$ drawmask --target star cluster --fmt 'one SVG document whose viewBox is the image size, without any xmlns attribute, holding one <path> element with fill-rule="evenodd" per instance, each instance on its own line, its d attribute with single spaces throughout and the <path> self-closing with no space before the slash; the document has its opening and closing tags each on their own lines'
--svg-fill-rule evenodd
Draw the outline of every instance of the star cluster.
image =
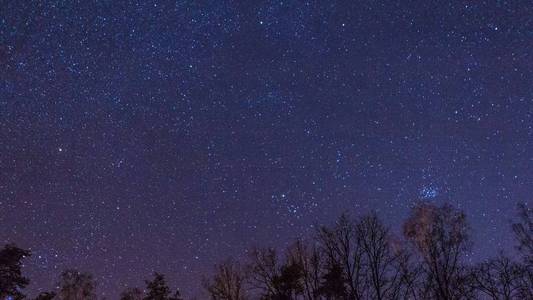
<svg viewBox="0 0 533 300">
<path fill-rule="evenodd" d="M 229 256 L 242 257 L 251 245 L 283 246 L 294 237 L 313 233 L 317 224 L 331 223 L 344 210 L 358 215 L 374 209 L 396 230 L 415 201 L 450 203 L 466 212 L 476 236 L 473 259 L 480 259 L 512 244 L 509 225 L 517 202 L 531 200 L 533 171 L 533 7 L 518 1 L 128 1 L 3 1 L 0 6 L 0 233 L 2 242 L 14 242 L 34 252 L 26 267 L 33 293 L 51 289 L 60 271 L 70 266 L 95 274 L 100 294 L 115 298 L 125 286 L 140 286 L 153 270 L 162 272 L 187 295 L 198 294 L 201 275 L 209 273 L 213 264 Z"/>
</svg>

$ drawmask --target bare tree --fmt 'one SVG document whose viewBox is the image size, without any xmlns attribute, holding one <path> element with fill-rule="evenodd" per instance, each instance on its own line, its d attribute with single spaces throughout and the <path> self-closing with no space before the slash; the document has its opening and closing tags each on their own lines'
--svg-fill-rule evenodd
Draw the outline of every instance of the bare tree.
<svg viewBox="0 0 533 300">
<path fill-rule="evenodd" d="M 528 264 L 533 264 L 533 211 L 523 203 L 518 204 L 519 217 L 519 221 L 511 226 L 518 242 L 518 250 L 523 254 L 525 259 Z"/>
<path fill-rule="evenodd" d="M 525 270 L 522 266 L 512 261 L 501 254 L 499 257 L 480 264 L 473 269 L 471 275 L 473 285 L 476 290 L 490 298 L 495 300 L 500 299 L 504 300 L 521 299 L 519 296 L 522 291 L 522 286 L 521 279 Z"/>
<path fill-rule="evenodd" d="M 248 268 L 250 273 L 249 277 L 251 286 L 255 289 L 259 291 L 261 295 L 261 299 L 278 300 L 288 300 L 295 299 L 301 295 L 304 291 L 303 282 L 303 267 L 297 262 L 286 259 L 285 261 L 279 258 L 275 250 L 270 247 L 265 249 L 254 249 L 251 253 L 251 262 Z"/>
<path fill-rule="evenodd" d="M 519 219 L 517 223 L 512 224 L 513 231 L 518 242 L 518 246 L 517 248 L 522 255 L 523 259 L 523 271 L 520 278 L 521 287 L 520 292 L 521 297 L 525 299 L 533 299 L 533 211 L 524 203 L 518 203 L 518 215 Z"/>
<path fill-rule="evenodd" d="M 303 299 L 308 300 L 313 300 L 320 299 L 320 289 L 323 272 L 324 263 L 325 263 L 323 255 L 317 245 L 309 243 L 299 238 L 294 244 L 289 247 L 287 256 L 290 263 L 301 266 L 302 271 Z"/>
<path fill-rule="evenodd" d="M 367 278 L 369 284 L 368 291 L 370 299 L 375 299 L 379 300 L 386 299 L 395 299 L 399 298 L 401 273 L 398 265 L 400 257 L 402 253 L 401 249 L 393 249 L 391 244 L 392 238 L 388 228 L 380 221 L 375 213 L 373 213 L 362 218 L 356 225 L 356 232 L 361 245 L 363 254 L 365 259 Z"/>
<path fill-rule="evenodd" d="M 347 299 L 354 300 L 364 299 L 365 295 L 366 284 L 363 263 L 363 250 L 361 243 L 357 234 L 354 222 L 344 213 L 332 228 L 323 227 L 319 230 L 318 237 L 328 265 L 328 269 L 333 271 L 340 270 L 343 272 L 336 277 L 342 278 L 346 287 Z M 329 285 L 332 284 L 330 279 Z"/>
<path fill-rule="evenodd" d="M 470 294 L 469 287 L 466 283 L 467 276 L 461 261 L 462 257 L 470 247 L 469 236 L 469 228 L 464 213 L 455 209 L 449 205 L 444 205 L 440 207 L 428 204 L 418 204 L 412 211 L 411 215 L 404 225 L 404 234 L 414 245 L 422 259 L 422 263 L 428 290 L 432 299 L 442 300 L 461 299 L 468 298 Z"/>
<path fill-rule="evenodd" d="M 58 287 L 59 291 L 57 295 L 61 300 L 93 300 L 97 298 L 95 293 L 95 289 L 96 285 L 92 275 L 88 273 L 84 273 L 73 269 L 68 269 L 63 272 L 60 277 L 60 282 L 58 283 Z"/>
<path fill-rule="evenodd" d="M 212 280 L 204 279 L 204 286 L 208 292 L 212 300 L 243 300 L 247 299 L 245 291 L 244 284 L 246 277 L 244 270 L 240 265 L 232 260 L 229 259 L 214 267 L 216 270 Z"/>
<path fill-rule="evenodd" d="M 519 293 L 518 291 L 519 299 L 533 299 L 533 274 L 532 265 L 530 264 L 519 264 L 520 271 L 519 272 L 518 277 Z"/>
<path fill-rule="evenodd" d="M 248 265 L 249 281 L 252 288 L 260 292 L 264 297 L 276 294 L 276 288 L 273 283 L 276 276 L 278 276 L 280 265 L 279 259 L 275 249 L 271 248 L 260 249 L 256 248 L 250 252 L 250 264 Z"/>
<path fill-rule="evenodd" d="M 415 259 L 413 253 L 406 247 L 402 245 L 398 252 L 399 252 L 396 267 L 399 274 L 399 279 L 397 297 L 399 299 L 408 299 L 412 300 L 423 299 L 428 299 L 429 295 L 425 289 L 426 285 L 420 282 L 420 280 L 423 269 Z"/>
</svg>

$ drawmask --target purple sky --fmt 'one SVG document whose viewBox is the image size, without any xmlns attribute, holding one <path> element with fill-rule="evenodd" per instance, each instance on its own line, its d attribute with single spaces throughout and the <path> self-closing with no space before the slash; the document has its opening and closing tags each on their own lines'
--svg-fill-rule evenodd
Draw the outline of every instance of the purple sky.
<svg viewBox="0 0 533 300">
<path fill-rule="evenodd" d="M 153 270 L 166 274 L 172 287 L 179 287 L 185 295 L 198 294 L 201 275 L 209 273 L 213 264 L 229 256 L 242 257 L 252 244 L 282 247 L 295 236 L 312 234 L 314 224 L 330 224 L 343 210 L 358 215 L 374 210 L 393 228 L 399 228 L 414 202 L 450 203 L 466 212 L 475 234 L 474 261 L 513 247 L 509 226 L 517 201 L 530 202 L 533 185 L 533 7 L 520 2 L 482 1 L 325 1 L 310 2 L 276 1 L 140 1 L 136 4 L 124 4 L 120 1 L 4 1 L 0 7 L 0 241 L 14 242 L 34 252 L 24 271 L 31 279 L 30 294 L 52 289 L 61 270 L 72 267 L 95 274 L 100 293 L 114 299 L 125 286 L 140 286 Z"/>
</svg>

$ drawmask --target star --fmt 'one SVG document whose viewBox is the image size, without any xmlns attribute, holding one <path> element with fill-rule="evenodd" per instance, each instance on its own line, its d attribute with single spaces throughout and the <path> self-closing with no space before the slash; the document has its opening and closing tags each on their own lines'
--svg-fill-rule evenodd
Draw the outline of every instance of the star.
<svg viewBox="0 0 533 300">
<path fill-rule="evenodd" d="M 428 200 L 433 199 L 437 197 L 439 193 L 439 189 L 437 187 L 430 185 L 428 186 L 424 186 L 420 191 L 420 195 L 422 199 L 424 199 Z"/>
</svg>

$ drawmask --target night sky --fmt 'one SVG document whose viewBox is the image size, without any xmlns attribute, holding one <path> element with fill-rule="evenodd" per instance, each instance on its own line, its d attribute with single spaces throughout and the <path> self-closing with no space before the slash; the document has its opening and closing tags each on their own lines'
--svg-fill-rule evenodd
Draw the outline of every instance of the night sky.
<svg viewBox="0 0 533 300">
<path fill-rule="evenodd" d="M 533 191 L 533 7 L 529 1 L 281 1 L 36 1 L 1 0 L 0 9 L 0 242 L 13 242 L 34 252 L 23 271 L 32 281 L 29 294 L 52 289 L 62 269 L 72 267 L 95 274 L 99 293 L 114 299 L 125 286 L 142 286 L 153 270 L 166 274 L 172 287 L 179 287 L 186 296 L 199 294 L 201 276 L 210 272 L 213 264 L 229 256 L 244 257 L 252 245 L 283 247 L 295 237 L 312 235 L 317 224 L 331 224 L 344 210 L 359 215 L 375 210 L 397 233 L 413 204 L 420 200 L 438 204 L 449 203 L 465 211 L 474 233 L 473 261 L 513 248 L 509 224 L 518 201 L 530 202 Z"/>
</svg>

